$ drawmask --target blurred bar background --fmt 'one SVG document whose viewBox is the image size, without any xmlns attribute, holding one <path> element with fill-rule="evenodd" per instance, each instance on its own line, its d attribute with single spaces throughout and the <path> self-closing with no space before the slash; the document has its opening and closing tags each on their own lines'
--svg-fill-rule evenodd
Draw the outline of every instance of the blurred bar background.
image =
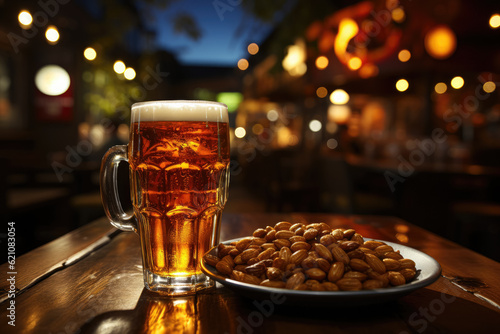
<svg viewBox="0 0 500 334">
<path fill-rule="evenodd" d="M 157 99 L 204 99 L 226 103 L 230 110 L 232 174 L 227 212 L 319 212 L 397 216 L 500 261 L 500 119 L 500 3 L 496 1 L 436 0 L 311 1 L 299 0 L 182 1 L 160 0 L 78 0 L 0 1 L 0 219 L 0 240 L 5 246 L 8 220 L 17 222 L 17 256 L 103 215 L 98 182 L 100 159 L 109 146 L 128 142 L 130 105 L 136 102 Z M 122 198 L 129 206 L 127 166 L 121 166 Z M 412 232 L 403 229 L 393 231 L 404 244 Z"/>
</svg>

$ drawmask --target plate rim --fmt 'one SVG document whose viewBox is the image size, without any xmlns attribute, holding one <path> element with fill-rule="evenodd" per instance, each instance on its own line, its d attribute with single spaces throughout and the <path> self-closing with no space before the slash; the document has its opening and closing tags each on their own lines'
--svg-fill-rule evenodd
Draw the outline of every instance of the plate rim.
<svg viewBox="0 0 500 334">
<path fill-rule="evenodd" d="M 206 264 L 204 260 L 201 263 L 201 269 L 207 276 L 225 286 L 227 285 L 231 288 L 243 289 L 261 293 L 274 293 L 298 297 L 322 297 L 326 298 L 345 297 L 361 297 L 372 298 L 380 296 L 389 297 L 395 295 L 397 296 L 410 293 L 433 283 L 441 276 L 442 268 L 440 264 L 431 256 L 417 249 L 404 245 L 379 239 L 369 238 L 363 238 L 366 240 L 380 241 L 392 246 L 395 250 L 415 252 L 421 256 L 423 256 L 428 264 L 432 264 L 435 268 L 428 276 L 420 280 L 417 278 L 416 280 L 404 285 L 387 288 L 382 288 L 369 290 L 349 291 L 322 291 L 294 290 L 279 288 L 269 287 L 241 282 L 219 275 L 214 274 L 216 271 L 215 267 Z M 248 237 L 241 237 L 220 242 L 223 244 L 228 244 Z M 218 246 L 213 246 L 206 254 L 213 253 Z M 397 249 L 393 246 L 401 247 L 404 249 Z M 208 267 L 214 268 L 211 272 Z"/>
</svg>

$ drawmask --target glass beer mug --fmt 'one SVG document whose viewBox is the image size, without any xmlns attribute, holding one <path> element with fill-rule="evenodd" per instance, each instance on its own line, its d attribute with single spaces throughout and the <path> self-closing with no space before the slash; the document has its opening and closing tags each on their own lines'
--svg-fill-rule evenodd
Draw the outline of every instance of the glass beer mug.
<svg viewBox="0 0 500 334">
<path fill-rule="evenodd" d="M 214 286 L 214 282 L 201 272 L 200 261 L 204 254 L 219 241 L 220 216 L 226 202 L 229 182 L 229 132 L 227 106 L 223 104 L 205 101 L 153 101 L 133 104 L 131 114 L 130 140 L 128 145 L 121 145 L 110 148 L 103 158 L 101 168 L 101 195 L 105 211 L 113 226 L 125 231 L 134 231 L 140 235 L 144 280 L 147 289 L 170 295 L 185 295 Z M 133 214 L 125 213 L 118 198 L 116 177 L 118 164 L 127 160 L 129 165 Z"/>
</svg>

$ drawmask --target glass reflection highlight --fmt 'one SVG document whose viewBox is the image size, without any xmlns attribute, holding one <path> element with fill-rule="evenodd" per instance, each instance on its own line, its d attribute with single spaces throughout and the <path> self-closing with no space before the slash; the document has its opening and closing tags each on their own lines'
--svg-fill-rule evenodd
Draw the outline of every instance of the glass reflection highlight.
<svg viewBox="0 0 500 334">
<path fill-rule="evenodd" d="M 165 333 L 196 333 L 197 322 L 196 313 L 196 296 L 191 296 L 189 297 L 170 299 L 151 301 L 147 307 L 145 323 L 142 332 L 154 334 Z"/>
</svg>

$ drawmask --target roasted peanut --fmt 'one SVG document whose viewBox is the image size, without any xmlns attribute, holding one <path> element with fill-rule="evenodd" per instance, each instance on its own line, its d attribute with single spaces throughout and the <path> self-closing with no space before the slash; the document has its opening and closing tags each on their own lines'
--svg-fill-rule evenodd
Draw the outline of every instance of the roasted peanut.
<svg viewBox="0 0 500 334">
<path fill-rule="evenodd" d="M 360 259 L 356 258 L 352 258 L 354 259 L 351 259 L 349 265 L 352 269 L 360 272 L 364 272 L 371 268 L 369 264 L 364 261 Z"/>
<path fill-rule="evenodd" d="M 344 250 L 339 247 L 335 247 L 331 249 L 331 252 L 336 261 L 342 262 L 347 265 L 350 261 L 350 259 L 347 255 Z"/>
<path fill-rule="evenodd" d="M 288 239 L 296 235 L 295 234 L 295 233 L 291 231 L 287 230 L 279 230 L 281 231 L 277 231 L 275 236 L 277 240 L 278 239 Z"/>
<path fill-rule="evenodd" d="M 283 276 L 283 271 L 276 267 L 268 267 L 266 270 L 266 275 L 269 280 L 282 280 Z"/>
<path fill-rule="evenodd" d="M 275 228 L 276 231 L 287 230 L 289 230 L 292 225 L 291 223 L 284 221 L 277 223 L 274 228 Z"/>
<path fill-rule="evenodd" d="M 343 237 L 347 239 L 351 239 L 351 237 L 357 232 L 353 229 L 348 229 L 343 232 Z"/>
<path fill-rule="evenodd" d="M 388 278 L 391 285 L 395 286 L 402 285 L 406 283 L 406 281 L 404 277 L 401 273 L 394 271 L 389 271 L 388 274 Z"/>
<path fill-rule="evenodd" d="M 336 283 L 335 282 L 337 281 L 344 276 L 344 263 L 342 262 L 337 262 L 333 264 L 332 265 L 328 273 L 328 281 Z"/>
<path fill-rule="evenodd" d="M 269 231 L 265 236 L 264 238 L 269 242 L 269 241 L 273 241 L 275 239 L 276 231 L 276 230 L 272 229 L 274 230 Z"/>
<path fill-rule="evenodd" d="M 308 250 L 312 247 L 311 246 L 309 243 L 302 241 L 297 241 L 299 242 L 294 242 L 290 247 L 290 249 L 294 252 L 301 249 Z"/>
<path fill-rule="evenodd" d="M 397 260 L 386 258 L 382 259 L 382 260 L 388 272 L 389 271 L 396 271 L 400 269 L 401 267 L 401 263 Z"/>
<path fill-rule="evenodd" d="M 220 260 L 218 257 L 210 254 L 206 254 L 204 257 L 204 261 L 209 265 L 215 267 L 216 265 Z"/>
<path fill-rule="evenodd" d="M 314 239 L 318 234 L 318 230 L 313 228 L 310 228 L 306 230 L 303 235 L 304 238 L 309 241 L 310 240 Z"/>
<path fill-rule="evenodd" d="M 299 272 L 294 274 L 287 280 L 286 284 L 286 288 L 289 289 L 297 289 L 305 280 L 305 275 L 301 272 Z"/>
<path fill-rule="evenodd" d="M 342 278 L 335 283 L 339 288 L 340 290 L 345 291 L 354 291 L 361 290 L 362 288 L 362 284 L 360 280 L 353 278 Z"/>
<path fill-rule="evenodd" d="M 263 238 L 267 233 L 264 228 L 260 228 L 256 229 L 253 233 L 253 235 L 254 237 Z"/>
<path fill-rule="evenodd" d="M 315 243 L 314 245 L 314 249 L 318 254 L 320 257 L 325 259 L 330 262 L 334 261 L 333 260 L 333 256 L 331 251 L 322 244 L 320 243 Z"/>
<path fill-rule="evenodd" d="M 290 263 L 297 265 L 301 263 L 308 255 L 306 250 L 304 249 L 299 249 L 301 250 L 296 251 L 291 255 L 290 259 Z"/>
<path fill-rule="evenodd" d="M 275 239 L 273 242 L 277 249 L 281 249 L 283 247 L 289 247 L 291 246 L 291 242 L 287 239 Z"/>
<path fill-rule="evenodd" d="M 252 238 L 248 237 L 250 238 L 244 238 L 240 240 L 236 243 L 236 248 L 240 253 L 247 249 L 248 247 L 252 242 Z"/>
</svg>

